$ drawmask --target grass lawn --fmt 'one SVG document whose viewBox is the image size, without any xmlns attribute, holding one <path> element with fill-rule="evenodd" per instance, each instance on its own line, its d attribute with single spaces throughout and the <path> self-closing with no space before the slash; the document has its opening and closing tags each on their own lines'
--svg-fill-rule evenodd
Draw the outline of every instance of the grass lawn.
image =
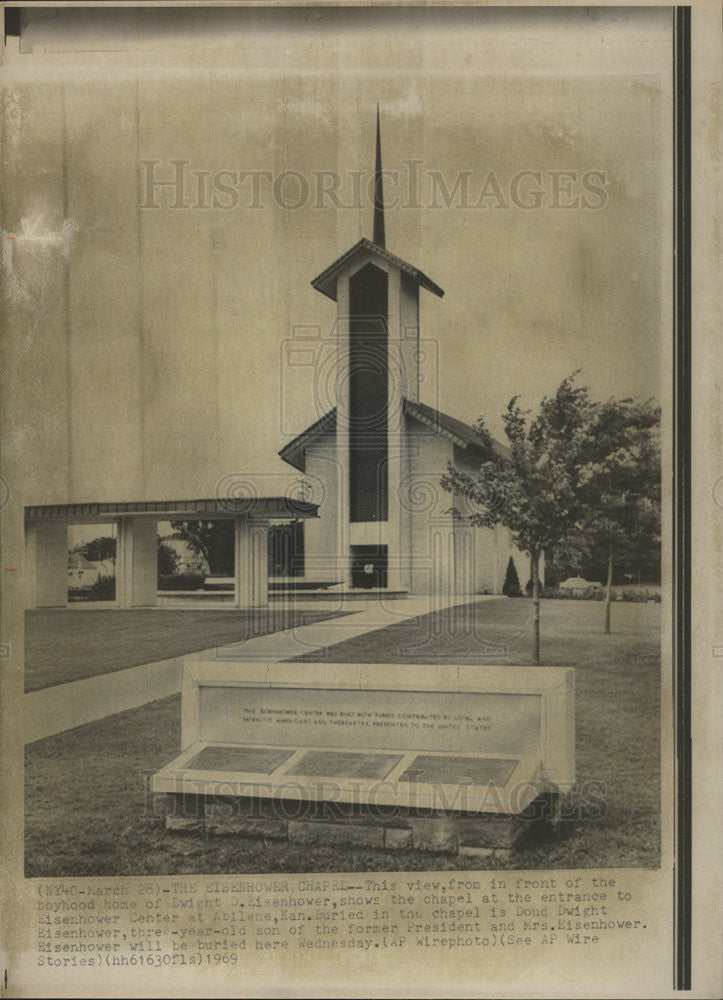
<svg viewBox="0 0 723 1000">
<path fill-rule="evenodd" d="M 522 842 L 508 862 L 364 849 L 335 849 L 187 833 L 165 834 L 158 804 L 145 791 L 147 778 L 180 750 L 180 696 L 175 696 L 39 741 L 26 750 L 26 875 L 48 877 L 93 875 L 471 869 L 658 867 L 660 862 L 659 713 L 660 689 L 658 604 L 616 604 L 613 610 L 613 636 L 602 635 L 602 605 L 589 601 L 544 601 L 542 608 L 542 653 L 545 664 L 576 667 L 576 730 L 578 786 L 565 819 L 545 840 Z M 487 643 L 498 647 L 497 663 L 529 664 L 531 601 L 509 600 L 449 609 L 332 646 L 324 655 L 336 661 L 439 662 L 472 661 L 493 662 Z"/>
<path fill-rule="evenodd" d="M 130 609 L 44 609 L 25 612 L 25 691 L 32 691 L 202 650 L 339 616 L 339 612 L 320 609 L 316 611 L 295 611 L 287 606 L 253 611 L 242 610 Z"/>
</svg>

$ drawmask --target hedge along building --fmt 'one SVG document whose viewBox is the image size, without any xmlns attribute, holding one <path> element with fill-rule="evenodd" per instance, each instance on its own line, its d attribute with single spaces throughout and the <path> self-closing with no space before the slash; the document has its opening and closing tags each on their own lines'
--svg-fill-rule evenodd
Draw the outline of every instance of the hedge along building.
<svg viewBox="0 0 723 1000">
<path fill-rule="evenodd" d="M 452 509 L 452 498 L 439 484 L 449 462 L 469 471 L 478 469 L 488 456 L 486 444 L 472 427 L 420 401 L 422 350 L 420 346 L 420 289 L 442 298 L 444 291 L 422 271 L 386 248 L 379 112 L 377 108 L 373 239 L 362 238 L 311 281 L 314 288 L 336 303 L 336 354 L 333 379 L 337 404 L 285 446 L 279 454 L 285 461 L 320 485 L 323 496 L 318 520 L 305 523 L 304 564 L 307 579 L 333 578 L 345 587 L 448 596 L 456 594 L 501 593 L 509 560 L 513 559 L 522 586 L 529 576 L 529 560 L 512 545 L 507 528 L 481 529 L 469 524 L 466 500 L 456 500 L 456 514 Z M 506 454 L 506 446 L 492 442 L 495 449 Z"/>
</svg>

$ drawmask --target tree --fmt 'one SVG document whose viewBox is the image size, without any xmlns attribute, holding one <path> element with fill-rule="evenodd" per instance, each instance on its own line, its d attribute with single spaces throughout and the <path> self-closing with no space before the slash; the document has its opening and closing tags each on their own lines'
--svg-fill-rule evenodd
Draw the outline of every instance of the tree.
<svg viewBox="0 0 723 1000">
<path fill-rule="evenodd" d="M 181 560 L 178 554 L 173 547 L 159 538 L 158 543 L 158 576 L 173 576 L 177 571 Z"/>
<path fill-rule="evenodd" d="M 588 388 L 575 385 L 576 372 L 564 379 L 552 398 L 544 397 L 535 417 L 518 407 L 518 396 L 512 397 L 502 418 L 510 449 L 507 455 L 496 448 L 482 417 L 475 428 L 486 444 L 487 459 L 476 473 L 461 471 L 450 465 L 441 485 L 451 493 L 466 497 L 472 506 L 471 522 L 482 527 L 507 526 L 516 547 L 530 555 L 534 612 L 533 619 L 533 662 L 539 663 L 540 580 L 538 559 L 546 549 L 558 551 L 566 544 L 586 542 L 607 532 L 611 539 L 613 522 L 622 528 L 625 518 L 625 503 L 633 497 L 624 487 L 633 477 L 634 464 L 645 446 L 653 454 L 656 446 L 645 438 L 642 427 L 660 416 L 651 405 L 611 400 L 604 404 L 591 401 Z M 641 484 L 650 473 L 652 463 L 646 460 L 640 478 Z M 630 422 L 640 422 L 640 434 L 630 433 Z"/>
<path fill-rule="evenodd" d="M 172 521 L 171 525 L 176 537 L 186 541 L 195 553 L 204 557 L 208 563 L 211 575 L 234 576 L 234 524 L 232 520 L 200 520 L 198 521 Z"/>
<path fill-rule="evenodd" d="M 611 400 L 596 406 L 591 426 L 593 453 L 583 472 L 581 491 L 584 501 L 584 514 L 560 548 L 569 555 L 571 551 L 593 563 L 605 565 L 606 591 L 604 632 L 611 632 L 611 599 L 615 560 L 639 574 L 653 575 L 658 579 L 659 565 L 661 489 L 660 410 L 651 400 L 640 403 L 630 399 Z"/>
<path fill-rule="evenodd" d="M 89 561 L 103 561 L 109 559 L 114 559 L 116 554 L 116 538 L 109 536 L 100 536 L 90 541 L 79 547 L 78 551 Z"/>
</svg>

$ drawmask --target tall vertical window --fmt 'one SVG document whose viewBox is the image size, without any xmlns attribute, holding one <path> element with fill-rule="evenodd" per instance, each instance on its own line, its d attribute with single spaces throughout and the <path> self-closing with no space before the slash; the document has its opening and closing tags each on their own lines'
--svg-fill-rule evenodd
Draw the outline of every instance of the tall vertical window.
<svg viewBox="0 0 723 1000">
<path fill-rule="evenodd" d="M 386 521 L 388 516 L 388 452 L 387 435 L 388 413 L 388 275 L 370 262 L 350 279 L 349 415 L 350 483 L 350 522 Z"/>
</svg>

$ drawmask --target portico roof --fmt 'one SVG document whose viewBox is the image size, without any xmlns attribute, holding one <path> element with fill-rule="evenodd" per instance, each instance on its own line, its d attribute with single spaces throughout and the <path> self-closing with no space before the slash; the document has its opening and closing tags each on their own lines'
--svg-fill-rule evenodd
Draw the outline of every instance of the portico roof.
<svg viewBox="0 0 723 1000">
<path fill-rule="evenodd" d="M 233 498 L 217 497 L 192 500 L 173 500 L 76 503 L 25 506 L 25 516 L 27 520 L 58 519 L 68 519 L 78 523 L 84 521 L 92 523 L 115 519 L 122 516 L 153 516 L 158 520 L 183 519 L 228 519 L 244 514 L 257 517 L 280 519 L 318 517 L 318 504 L 289 497 L 249 497 Z"/>
<path fill-rule="evenodd" d="M 432 292 L 440 298 L 444 296 L 444 291 L 418 268 L 394 254 L 385 248 L 364 237 L 343 254 L 316 277 L 311 283 L 314 288 L 333 300 L 337 300 L 336 286 L 338 274 L 353 258 L 364 251 L 369 251 L 397 267 L 413 281 L 418 285 Z"/>
</svg>

